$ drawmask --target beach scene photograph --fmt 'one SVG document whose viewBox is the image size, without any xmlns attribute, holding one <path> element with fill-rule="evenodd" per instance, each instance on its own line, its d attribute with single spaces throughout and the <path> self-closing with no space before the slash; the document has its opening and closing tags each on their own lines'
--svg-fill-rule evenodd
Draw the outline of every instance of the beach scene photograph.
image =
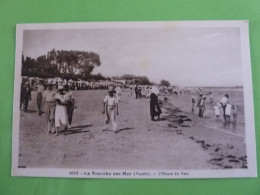
<svg viewBox="0 0 260 195">
<path fill-rule="evenodd" d="M 17 169 L 80 169 L 103 170 L 248 170 L 248 161 L 246 131 L 245 102 L 242 61 L 241 36 L 240 28 L 234 27 L 205 26 L 201 27 L 179 27 L 167 25 L 163 28 L 121 28 L 41 29 L 23 30 L 19 86 L 19 123 Z M 102 176 L 101 170 L 98 176 Z"/>
</svg>

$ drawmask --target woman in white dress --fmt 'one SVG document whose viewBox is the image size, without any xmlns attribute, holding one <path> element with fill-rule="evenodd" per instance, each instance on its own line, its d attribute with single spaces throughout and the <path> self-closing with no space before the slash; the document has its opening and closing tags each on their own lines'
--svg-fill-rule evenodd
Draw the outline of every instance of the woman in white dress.
<svg viewBox="0 0 260 195">
<path fill-rule="evenodd" d="M 64 126 L 66 132 L 68 125 L 68 116 L 66 107 L 68 102 L 68 101 L 65 94 L 65 88 L 64 90 L 63 86 L 59 86 L 58 91 L 58 92 L 55 97 L 56 101 L 55 118 L 55 123 L 56 135 L 58 135 L 59 128 L 62 126 Z"/>
</svg>

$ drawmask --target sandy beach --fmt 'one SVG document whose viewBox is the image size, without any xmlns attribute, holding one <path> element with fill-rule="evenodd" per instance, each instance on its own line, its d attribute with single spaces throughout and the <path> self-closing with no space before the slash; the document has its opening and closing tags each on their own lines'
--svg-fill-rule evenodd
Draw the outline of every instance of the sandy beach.
<svg viewBox="0 0 260 195">
<path fill-rule="evenodd" d="M 185 169 L 191 170 L 206 169 L 218 169 L 247 168 L 246 145 L 244 141 L 245 131 L 244 122 L 243 107 L 240 109 L 239 122 L 236 128 L 224 128 L 222 123 L 216 124 L 213 111 L 208 111 L 206 118 L 198 118 L 196 109 L 194 114 L 190 113 L 191 107 L 191 99 L 190 95 L 182 95 L 182 97 L 168 96 L 169 100 L 165 101 L 160 97 L 163 114 L 160 121 L 151 121 L 149 111 L 149 100 L 145 98 L 141 99 L 136 99 L 130 95 L 129 89 L 124 89 L 119 104 L 119 115 L 117 119 L 118 125 L 118 134 L 111 131 L 103 131 L 104 127 L 104 116 L 102 113 L 102 102 L 107 92 L 106 90 L 73 91 L 76 101 L 77 108 L 74 111 L 72 127 L 67 132 L 61 131 L 59 135 L 47 134 L 46 126 L 45 115 L 39 116 L 37 111 L 36 102 L 36 96 L 35 92 L 32 93 L 33 97 L 30 103 L 28 113 L 21 112 L 21 118 L 19 140 L 19 167 L 27 168 L 74 168 L 97 169 Z M 215 94 L 217 100 L 222 94 Z M 235 101 L 243 102 L 243 98 Z"/>
</svg>

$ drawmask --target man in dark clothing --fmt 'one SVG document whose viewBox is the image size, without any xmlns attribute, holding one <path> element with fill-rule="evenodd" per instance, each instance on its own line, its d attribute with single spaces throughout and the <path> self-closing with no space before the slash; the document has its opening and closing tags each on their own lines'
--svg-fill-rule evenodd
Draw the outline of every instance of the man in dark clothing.
<svg viewBox="0 0 260 195">
<path fill-rule="evenodd" d="M 138 97 L 138 89 L 139 89 L 138 85 L 136 85 L 135 90 L 136 100 Z"/>
<path fill-rule="evenodd" d="M 138 96 L 141 100 L 142 92 L 141 93 L 142 89 L 140 86 L 138 89 Z"/>
<path fill-rule="evenodd" d="M 21 83 L 21 87 L 20 98 L 20 110 L 22 110 L 23 103 L 24 101 L 25 87 L 24 83 Z"/>
<path fill-rule="evenodd" d="M 24 91 L 23 101 L 24 107 L 24 112 L 27 112 L 29 101 L 31 101 L 31 88 L 29 83 L 28 80 L 25 84 Z"/>
</svg>

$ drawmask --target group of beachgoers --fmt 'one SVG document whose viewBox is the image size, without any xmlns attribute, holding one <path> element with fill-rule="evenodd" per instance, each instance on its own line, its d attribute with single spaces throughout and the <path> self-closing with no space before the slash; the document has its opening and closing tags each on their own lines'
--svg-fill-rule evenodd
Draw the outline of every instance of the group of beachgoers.
<svg viewBox="0 0 260 195">
<path fill-rule="evenodd" d="M 47 82 L 46 84 L 41 80 L 36 82 L 34 87 L 38 88 L 37 89 L 37 100 L 38 114 L 41 116 L 44 112 L 46 116 L 47 126 L 47 133 L 54 134 L 58 135 L 59 130 L 62 125 L 66 130 L 71 127 L 73 113 L 75 106 L 75 100 L 70 89 L 68 85 L 60 86 L 56 89 L 55 85 L 51 82 Z M 20 109 L 27 113 L 28 110 L 28 103 L 31 99 L 31 94 L 32 88 L 27 80 L 25 83 L 21 85 L 21 90 Z"/>
<path fill-rule="evenodd" d="M 38 80 L 32 88 L 28 81 L 21 85 L 21 90 L 20 109 L 27 113 L 28 109 L 28 104 L 31 99 L 31 92 L 33 88 L 37 90 L 37 103 L 38 113 L 40 116 L 45 112 L 47 124 L 47 134 L 54 134 L 58 135 L 61 127 L 66 131 L 71 127 L 74 108 L 75 110 L 75 99 L 68 85 L 61 85 L 57 86 L 51 82 L 46 83 L 42 80 Z M 192 109 L 191 111 L 193 114 L 196 106 L 198 107 L 198 116 L 203 119 L 206 106 L 206 100 L 209 96 L 210 109 L 214 110 L 216 117 L 216 121 L 220 123 L 220 110 L 223 110 L 224 125 L 230 125 L 231 121 L 230 117 L 233 117 L 232 123 L 235 127 L 237 117 L 238 105 L 231 105 L 228 94 L 226 94 L 221 98 L 220 102 L 214 105 L 213 95 L 212 93 L 205 95 L 201 90 L 196 92 L 192 93 Z M 105 116 L 105 124 L 104 130 L 111 130 L 116 133 L 118 132 L 116 119 L 119 114 L 119 104 L 122 93 L 121 85 L 110 85 L 108 88 L 108 93 L 105 97 L 103 103 L 103 110 L 102 112 Z M 136 86 L 130 89 L 132 97 L 133 90 L 135 94 L 134 98 L 138 99 L 142 97 L 142 90 L 146 93 L 143 96 L 149 99 L 150 103 L 150 113 L 151 121 L 156 121 L 160 120 L 160 116 L 162 113 L 159 102 L 159 94 L 164 95 L 164 100 L 168 99 L 166 93 L 156 86 L 148 86 L 143 89 L 141 86 L 136 85 Z M 195 96 L 197 96 L 197 105 L 196 103 Z"/>
<path fill-rule="evenodd" d="M 40 117 L 44 112 L 46 116 L 47 128 L 47 134 L 54 134 L 58 135 L 61 127 L 65 127 L 64 128 L 65 133 L 71 127 L 73 115 L 73 112 L 75 108 L 75 99 L 68 85 L 60 85 L 56 89 L 56 85 L 51 82 L 44 83 L 44 80 L 38 80 L 32 88 L 28 81 L 21 85 L 21 96 L 20 107 L 21 111 L 28 112 L 28 104 L 31 99 L 31 95 L 32 89 L 36 89 L 37 97 L 37 103 L 38 113 Z M 122 92 L 120 85 L 112 85 L 108 87 L 108 93 L 105 97 L 103 103 L 103 110 L 102 112 L 105 116 L 105 126 L 103 130 L 111 130 L 117 133 L 117 124 L 116 119 L 119 114 L 119 104 Z M 157 87 L 149 87 L 150 107 L 151 121 L 160 120 L 160 115 L 162 112 L 159 103 L 158 96 L 160 92 Z M 135 88 L 136 94 L 136 98 L 141 98 L 141 89 L 137 85 Z"/>
<path fill-rule="evenodd" d="M 214 105 L 214 101 L 212 91 L 210 95 L 209 94 L 209 99 L 210 109 L 214 110 L 214 111 L 216 118 L 216 123 L 221 122 L 220 117 L 221 109 L 223 113 L 223 122 L 224 126 L 230 126 L 231 122 L 231 116 L 232 118 L 232 123 L 235 128 L 237 120 L 238 108 L 239 106 L 235 104 L 231 104 L 229 100 L 229 94 L 226 94 L 222 97 L 221 98 L 219 102 Z M 207 96 L 202 93 L 198 92 L 197 91 L 198 95 L 197 106 L 199 109 L 198 116 L 201 118 L 205 117 L 204 116 L 206 106 L 206 102 Z M 196 102 L 194 93 L 193 92 L 192 99 L 192 108 L 191 112 L 194 113 L 194 110 Z"/>
</svg>

